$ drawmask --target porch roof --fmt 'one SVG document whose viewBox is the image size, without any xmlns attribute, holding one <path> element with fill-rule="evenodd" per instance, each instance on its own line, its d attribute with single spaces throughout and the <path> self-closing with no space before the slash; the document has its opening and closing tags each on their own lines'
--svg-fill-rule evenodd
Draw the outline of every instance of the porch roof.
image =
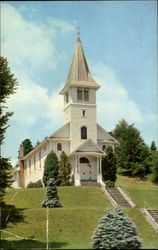
<svg viewBox="0 0 158 250">
<path fill-rule="evenodd" d="M 70 156 L 75 155 L 83 155 L 98 156 L 105 156 L 106 154 L 105 152 L 101 150 L 95 142 L 90 139 L 84 142 L 72 152 L 71 151 Z"/>
</svg>

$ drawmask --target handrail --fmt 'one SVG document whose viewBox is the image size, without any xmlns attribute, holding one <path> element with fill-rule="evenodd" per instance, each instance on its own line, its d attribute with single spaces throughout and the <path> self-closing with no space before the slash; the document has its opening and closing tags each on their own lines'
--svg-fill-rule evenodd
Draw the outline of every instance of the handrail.
<svg viewBox="0 0 158 250">
<path fill-rule="evenodd" d="M 131 195 L 132 194 L 128 192 L 123 185 L 118 186 L 121 187 L 124 191 L 129 197 L 129 198 L 133 200 L 134 204 L 135 202 L 135 198 Z"/>
</svg>

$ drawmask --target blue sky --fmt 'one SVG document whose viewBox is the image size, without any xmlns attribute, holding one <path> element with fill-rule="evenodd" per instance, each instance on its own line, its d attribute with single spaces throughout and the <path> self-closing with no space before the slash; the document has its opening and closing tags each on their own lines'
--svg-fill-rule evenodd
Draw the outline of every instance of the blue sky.
<svg viewBox="0 0 158 250">
<path fill-rule="evenodd" d="M 97 121 L 108 131 L 113 130 L 116 124 L 123 118 L 130 123 L 134 123 L 139 130 L 146 143 L 150 145 L 154 139 L 158 145 L 158 108 L 157 97 L 158 93 L 157 84 L 157 10 L 156 1 L 37 1 L 14 1 L 1 3 L 1 25 L 2 43 L 1 50 L 3 56 L 7 57 L 11 68 L 18 80 L 19 86 L 16 94 L 9 99 L 7 104 L 10 111 L 15 112 L 12 118 L 9 122 L 10 126 L 7 131 L 5 142 L 2 148 L 4 155 L 11 158 L 13 164 L 16 164 L 19 145 L 24 139 L 29 138 L 32 142 L 34 146 L 38 140 L 42 140 L 51 134 L 63 124 L 63 107 L 62 96 L 58 95 L 59 91 L 65 83 L 69 68 L 76 39 L 76 32 L 75 28 L 78 24 L 81 28 L 81 39 L 90 70 L 93 77 L 101 86 L 97 93 Z"/>
</svg>

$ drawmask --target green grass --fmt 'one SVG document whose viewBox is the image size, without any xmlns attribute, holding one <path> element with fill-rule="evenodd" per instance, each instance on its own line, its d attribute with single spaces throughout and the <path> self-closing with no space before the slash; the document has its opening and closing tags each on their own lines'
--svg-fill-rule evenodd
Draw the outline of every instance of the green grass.
<svg viewBox="0 0 158 250">
<path fill-rule="evenodd" d="M 152 183 L 152 182 L 148 180 L 146 181 L 139 180 L 138 178 L 131 178 L 123 176 L 118 176 L 117 184 L 120 186 L 124 187 L 130 195 L 135 203 L 136 203 L 137 208 L 142 208 L 144 207 L 154 209 L 158 209 L 158 186 L 153 184 Z"/>
<path fill-rule="evenodd" d="M 60 200 L 63 204 L 63 208 L 57 208 L 49 209 L 49 247 L 55 248 L 80 249 L 91 248 L 90 240 L 93 232 L 97 224 L 98 219 L 103 215 L 106 209 L 112 208 L 112 206 L 101 190 L 97 187 L 58 187 Z M 28 238 L 34 237 L 35 241 L 32 241 L 34 248 L 43 249 L 46 247 L 46 234 L 45 230 L 46 226 L 46 209 L 41 207 L 41 203 L 44 198 L 45 193 L 45 189 L 22 189 L 18 190 L 10 190 L 7 192 L 5 200 L 7 204 L 13 205 L 23 210 L 23 215 L 26 221 L 18 223 L 14 227 L 13 223 L 9 223 L 6 230 L 14 234 L 20 235 L 21 237 Z M 18 241 L 15 237 L 2 233 L 2 237 L 8 241 L 2 241 L 3 247 L 10 249 L 12 242 L 16 249 L 20 248 L 23 249 L 27 246 L 30 250 L 31 241 Z M 14 198 L 11 202 L 12 196 L 18 191 Z"/>
<path fill-rule="evenodd" d="M 94 230 L 98 223 L 98 219 L 104 214 L 106 209 L 111 209 L 112 205 L 103 193 L 98 187 L 60 187 L 58 188 L 60 200 L 63 204 L 63 208 L 55 208 L 49 209 L 49 249 L 91 249 L 91 237 Z M 5 198 L 6 203 L 17 207 L 16 211 L 13 209 L 10 215 L 10 221 L 7 225 L 7 227 L 3 229 L 11 233 L 16 234 L 24 238 L 30 238 L 27 240 L 19 239 L 13 235 L 9 235 L 8 233 L 2 232 L 2 247 L 6 249 L 39 249 L 37 250 L 46 249 L 46 209 L 41 207 L 41 203 L 44 199 L 45 193 L 45 189 L 21 189 L 17 190 L 9 189 Z M 157 197 L 158 187 L 153 185 L 148 181 L 144 182 L 131 178 L 119 176 L 117 181 L 131 193 L 134 200 L 136 202 L 137 208 L 131 209 L 125 209 L 125 213 L 133 220 L 137 227 L 139 235 L 143 240 L 143 248 L 150 249 L 156 249 L 158 244 L 158 235 L 155 229 L 154 229 L 147 223 L 143 214 L 141 214 L 140 209 L 144 207 L 144 200 L 149 204 L 151 208 L 158 208 L 158 204 Z M 11 220 L 14 216 L 14 212 L 18 219 L 18 213 L 24 217 L 24 221 L 22 220 L 15 224 L 14 220 Z M 16 194 L 13 200 L 12 199 L 15 192 Z M 9 212 L 7 209 L 5 217 Z"/>
</svg>

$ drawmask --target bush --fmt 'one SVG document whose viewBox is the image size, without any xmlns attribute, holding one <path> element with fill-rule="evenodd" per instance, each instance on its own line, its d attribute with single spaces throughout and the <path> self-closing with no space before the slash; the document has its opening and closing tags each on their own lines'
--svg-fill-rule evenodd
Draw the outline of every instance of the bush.
<svg viewBox="0 0 158 250">
<path fill-rule="evenodd" d="M 141 240 L 137 235 L 137 231 L 135 226 L 129 218 L 125 215 L 124 214 L 122 209 L 118 207 L 117 209 L 111 210 L 108 211 L 107 214 L 100 219 L 99 224 L 93 234 L 92 239 L 92 244 L 93 248 L 98 249 L 139 249 L 141 246 Z"/>
<path fill-rule="evenodd" d="M 44 169 L 43 178 L 43 182 L 45 186 L 47 185 L 47 181 L 51 178 L 55 179 L 56 182 L 58 175 L 58 159 L 55 153 L 52 150 L 52 152 L 48 154 L 45 160 Z"/>
<path fill-rule="evenodd" d="M 27 188 L 42 188 L 43 186 L 42 181 L 41 180 L 37 180 L 39 181 L 32 183 L 34 182 L 30 182 L 27 186 Z"/>
<path fill-rule="evenodd" d="M 116 166 L 116 159 L 115 154 L 111 146 L 108 146 L 105 151 L 106 152 L 106 156 L 102 159 L 102 172 L 103 180 L 106 184 L 106 182 L 112 183 L 114 184 L 116 180 L 117 176 L 116 178 L 116 171 L 117 173 Z"/>
<path fill-rule="evenodd" d="M 108 180 L 106 181 L 105 182 L 106 186 L 109 187 L 114 187 L 115 186 L 115 182 L 113 181 Z"/>
</svg>

